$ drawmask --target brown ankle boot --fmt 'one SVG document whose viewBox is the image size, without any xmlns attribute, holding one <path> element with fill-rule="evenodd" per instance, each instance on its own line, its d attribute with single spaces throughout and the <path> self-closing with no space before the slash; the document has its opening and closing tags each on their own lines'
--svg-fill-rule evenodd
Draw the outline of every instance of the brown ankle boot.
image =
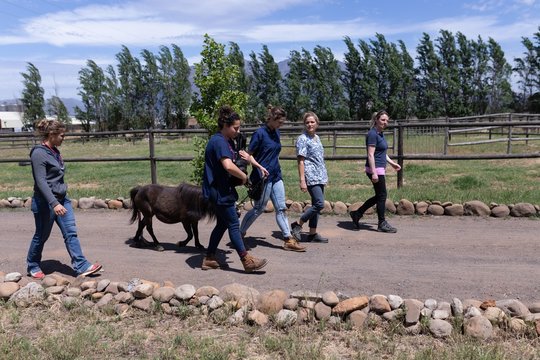
<svg viewBox="0 0 540 360">
<path fill-rule="evenodd" d="M 300 252 L 304 252 L 306 251 L 306 247 L 299 244 L 297 240 L 293 239 L 287 239 L 284 244 L 283 247 L 284 250 L 291 251 Z"/>
<path fill-rule="evenodd" d="M 202 270 L 204 270 L 217 269 L 221 267 L 221 265 L 214 256 L 205 256 L 202 263 Z"/>
<path fill-rule="evenodd" d="M 245 272 L 250 273 L 254 271 L 262 269 L 267 264 L 267 260 L 265 259 L 261 259 L 254 257 L 248 253 L 248 254 L 241 259 L 241 261 L 244 267 L 245 271 Z"/>
</svg>

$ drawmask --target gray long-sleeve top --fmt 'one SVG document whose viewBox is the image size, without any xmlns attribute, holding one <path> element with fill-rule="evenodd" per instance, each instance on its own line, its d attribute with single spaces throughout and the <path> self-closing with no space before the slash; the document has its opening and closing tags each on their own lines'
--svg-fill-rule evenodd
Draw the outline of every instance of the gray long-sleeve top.
<svg viewBox="0 0 540 360">
<path fill-rule="evenodd" d="M 51 149 L 43 145 L 38 145 L 31 149 L 30 155 L 32 168 L 32 172 L 34 180 L 34 194 L 44 197 L 50 206 L 53 208 L 60 203 L 59 200 L 63 200 L 66 196 L 67 192 L 67 184 L 64 183 L 64 175 L 65 169 L 60 157 L 60 153 L 55 154 Z"/>
</svg>

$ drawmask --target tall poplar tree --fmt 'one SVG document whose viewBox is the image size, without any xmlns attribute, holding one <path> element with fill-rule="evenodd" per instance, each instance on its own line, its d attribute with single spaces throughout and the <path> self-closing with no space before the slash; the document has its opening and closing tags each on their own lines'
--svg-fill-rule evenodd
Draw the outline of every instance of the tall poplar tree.
<svg viewBox="0 0 540 360">
<path fill-rule="evenodd" d="M 177 45 L 172 44 L 172 52 L 167 46 L 161 46 L 160 51 L 157 57 L 159 71 L 158 72 L 158 77 L 160 84 L 160 91 L 159 101 L 160 118 L 166 128 L 183 128 L 189 115 L 189 109 L 191 102 L 191 85 L 189 80 L 190 70 L 189 64 L 183 54 L 182 50 Z"/>
<path fill-rule="evenodd" d="M 267 46 L 263 44 L 262 52 L 257 55 L 253 52 L 250 53 L 250 60 L 249 65 L 251 72 L 251 77 L 249 93 L 250 97 L 249 101 L 252 114 L 250 114 L 253 120 L 261 120 L 265 118 L 266 114 L 266 110 L 269 105 L 277 106 L 282 104 L 283 98 L 282 84 L 283 80 L 278 65 L 269 51 Z"/>
<path fill-rule="evenodd" d="M 313 93 L 312 106 L 313 110 L 317 113 L 321 121 L 331 121 L 346 120 L 348 116 L 343 86 L 341 82 L 341 70 L 338 62 L 329 47 L 316 46 L 313 52 L 314 54 L 313 61 L 310 67 L 312 70 L 310 73 L 313 78 L 312 82 L 313 84 L 312 95 Z"/>
<path fill-rule="evenodd" d="M 289 119 L 294 121 L 300 119 L 303 113 L 307 111 L 312 110 L 311 105 L 311 100 L 308 81 L 309 81 L 309 70 L 310 62 L 299 51 L 291 50 L 288 62 L 289 70 L 286 76 L 285 81 L 285 107 Z"/>
<path fill-rule="evenodd" d="M 24 109 L 23 122 L 24 126 L 29 128 L 34 126 L 34 122 L 45 117 L 44 104 L 45 103 L 44 96 L 44 90 L 41 84 L 41 76 L 39 71 L 35 65 L 29 62 L 27 65 L 27 72 L 22 73 L 24 88 L 22 92 L 22 102 Z"/>
<path fill-rule="evenodd" d="M 110 128 L 107 127 L 107 105 L 105 99 L 106 95 L 105 76 L 103 70 L 92 60 L 88 60 L 86 66 L 79 71 L 79 79 L 80 85 L 79 92 L 84 108 L 78 110 L 76 115 L 82 121 L 86 121 L 89 128 L 90 122 L 95 122 L 96 128 L 99 132 Z"/>
<path fill-rule="evenodd" d="M 444 105 L 441 94 L 440 61 L 436 55 L 434 46 L 428 33 L 424 33 L 419 45 L 417 47 L 417 55 L 418 67 L 417 65 L 418 113 L 420 118 L 426 118 L 442 116 L 445 114 Z"/>
<path fill-rule="evenodd" d="M 361 57 L 360 53 L 354 44 L 350 37 L 347 36 L 343 39 L 347 47 L 347 51 L 344 55 L 344 63 L 345 67 L 342 73 L 342 81 L 347 100 L 349 118 L 352 120 L 357 121 L 362 119 L 361 111 L 362 107 L 361 101 L 362 95 L 362 90 L 360 86 L 361 79 L 363 75 L 360 71 Z"/>
</svg>

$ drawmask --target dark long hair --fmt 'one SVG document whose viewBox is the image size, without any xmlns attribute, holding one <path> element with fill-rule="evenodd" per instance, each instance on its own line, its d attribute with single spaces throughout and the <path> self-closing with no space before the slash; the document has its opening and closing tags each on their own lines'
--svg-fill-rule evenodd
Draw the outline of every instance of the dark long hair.
<svg viewBox="0 0 540 360">
<path fill-rule="evenodd" d="M 223 128 L 225 124 L 230 125 L 236 121 L 236 120 L 240 120 L 240 116 L 228 105 L 223 105 L 219 110 L 218 123 L 218 127 L 221 131 Z"/>
</svg>

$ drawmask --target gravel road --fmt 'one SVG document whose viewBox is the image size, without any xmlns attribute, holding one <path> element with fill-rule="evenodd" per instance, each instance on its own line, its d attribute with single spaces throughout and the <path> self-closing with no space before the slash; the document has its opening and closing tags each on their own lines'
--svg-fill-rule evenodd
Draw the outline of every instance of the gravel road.
<svg viewBox="0 0 540 360">
<path fill-rule="evenodd" d="M 134 235 L 137 226 L 128 224 L 130 213 L 126 210 L 76 210 L 76 216 L 79 234 L 85 254 L 90 261 L 99 261 L 105 268 L 99 278 L 106 278 L 116 281 L 127 281 L 135 277 L 160 282 L 168 279 L 177 285 L 189 283 L 195 286 L 211 285 L 217 288 L 236 281 L 262 291 L 281 288 L 288 291 L 303 290 L 324 291 L 331 290 L 348 295 L 396 294 L 406 298 L 449 300 L 456 296 L 461 299 L 474 298 L 478 300 L 516 298 L 526 302 L 540 300 L 540 219 L 509 218 L 505 219 L 470 217 L 439 217 L 393 216 L 388 221 L 399 230 L 396 234 L 376 233 L 376 217 L 364 217 L 362 230 L 353 229 L 348 216 L 322 216 L 319 228 L 322 234 L 330 238 L 329 244 L 307 244 L 307 253 L 295 253 L 282 250 L 280 236 L 273 213 L 263 214 L 254 224 L 247 235 L 247 242 L 255 256 L 268 258 L 269 262 L 262 273 L 244 274 L 237 254 L 229 248 L 227 234 L 221 242 L 219 255 L 229 263 L 230 269 L 205 271 L 200 269 L 203 253 L 194 247 L 193 242 L 180 249 L 174 244 L 186 236 L 181 224 L 169 225 L 154 221 L 154 231 L 166 250 L 162 252 L 131 247 L 130 237 Z M 25 273 L 26 252 L 34 230 L 33 217 L 28 210 L 0 210 L 0 271 Z M 56 272 L 69 277 L 74 275 L 60 234 L 56 226 L 43 252 L 43 270 L 47 273 Z M 201 241 L 205 247 L 214 223 L 199 223 Z M 296 214 L 291 214 L 291 221 L 296 219 Z"/>
</svg>

